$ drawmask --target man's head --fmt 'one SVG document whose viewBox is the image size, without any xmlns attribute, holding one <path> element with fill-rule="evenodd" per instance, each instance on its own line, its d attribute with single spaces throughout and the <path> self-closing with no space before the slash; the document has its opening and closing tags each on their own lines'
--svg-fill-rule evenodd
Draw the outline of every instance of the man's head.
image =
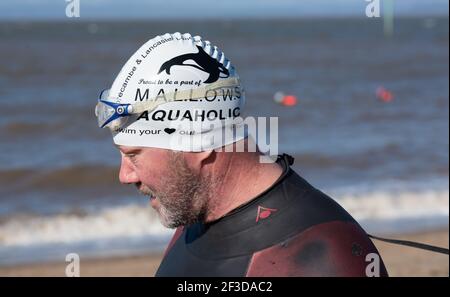
<svg viewBox="0 0 450 297">
<path fill-rule="evenodd" d="M 103 92 L 96 108 L 96 114 L 101 127 L 109 127 L 122 156 L 120 178 L 122 183 L 135 184 L 141 193 L 153 197 L 152 205 L 158 212 L 164 225 L 168 227 L 187 225 L 204 218 L 208 210 L 215 209 L 211 197 L 215 193 L 212 189 L 218 182 L 220 176 L 213 168 L 211 160 L 216 154 L 213 150 L 245 140 L 247 135 L 233 119 L 240 118 L 241 110 L 245 102 L 245 97 L 235 68 L 218 48 L 200 37 L 187 34 L 174 33 L 158 36 L 148 41 L 135 52 L 124 65 L 108 91 Z"/>
</svg>

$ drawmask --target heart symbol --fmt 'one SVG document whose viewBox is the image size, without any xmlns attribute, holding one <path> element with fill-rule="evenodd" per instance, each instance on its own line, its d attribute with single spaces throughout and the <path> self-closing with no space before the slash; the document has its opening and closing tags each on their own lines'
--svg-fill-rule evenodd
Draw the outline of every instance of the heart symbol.
<svg viewBox="0 0 450 297">
<path fill-rule="evenodd" d="M 171 134 L 175 132 L 177 130 L 173 128 L 165 128 L 164 131 L 169 134 Z"/>
</svg>

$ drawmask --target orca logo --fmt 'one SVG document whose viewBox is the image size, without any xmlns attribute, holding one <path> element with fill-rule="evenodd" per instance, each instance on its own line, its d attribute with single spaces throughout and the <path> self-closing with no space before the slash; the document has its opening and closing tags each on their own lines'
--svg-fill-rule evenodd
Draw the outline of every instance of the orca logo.
<svg viewBox="0 0 450 297">
<path fill-rule="evenodd" d="M 203 82 L 206 83 L 212 83 L 216 81 L 221 77 L 225 78 L 229 76 L 229 71 L 219 62 L 215 59 L 210 56 L 204 51 L 202 47 L 196 46 L 200 52 L 194 53 L 184 54 L 173 58 L 163 63 L 158 72 L 159 75 L 163 71 L 170 75 L 170 70 L 172 66 L 188 66 L 193 67 L 205 72 L 209 73 L 209 78 Z M 189 60 L 193 60 L 197 65 L 193 64 L 185 64 L 184 62 Z M 220 74 L 224 74 L 226 76 L 220 76 Z"/>
</svg>

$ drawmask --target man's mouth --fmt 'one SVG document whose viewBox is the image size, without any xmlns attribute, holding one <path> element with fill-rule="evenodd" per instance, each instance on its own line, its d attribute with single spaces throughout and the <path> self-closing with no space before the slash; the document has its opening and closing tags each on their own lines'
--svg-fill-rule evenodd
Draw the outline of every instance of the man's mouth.
<svg viewBox="0 0 450 297">
<path fill-rule="evenodd" d="M 151 192 L 139 189 L 139 193 L 147 197 L 149 197 L 150 201 L 156 200 L 156 196 L 152 193 Z"/>
</svg>

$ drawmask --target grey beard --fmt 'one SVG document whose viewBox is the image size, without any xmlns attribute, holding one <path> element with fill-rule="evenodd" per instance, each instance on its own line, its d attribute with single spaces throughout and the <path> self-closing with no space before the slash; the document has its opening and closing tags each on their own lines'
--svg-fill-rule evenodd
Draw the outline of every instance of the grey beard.
<svg viewBox="0 0 450 297">
<path fill-rule="evenodd" d="M 161 179 L 161 183 L 165 187 L 156 193 L 145 187 L 142 192 L 149 195 L 153 195 L 159 199 L 160 205 L 158 213 L 162 225 L 168 228 L 176 228 L 180 226 L 184 226 L 193 224 L 199 221 L 204 221 L 212 188 L 212 183 L 210 177 L 203 177 L 195 172 L 189 167 L 181 154 L 172 151 L 169 162 L 169 173 Z"/>
</svg>

